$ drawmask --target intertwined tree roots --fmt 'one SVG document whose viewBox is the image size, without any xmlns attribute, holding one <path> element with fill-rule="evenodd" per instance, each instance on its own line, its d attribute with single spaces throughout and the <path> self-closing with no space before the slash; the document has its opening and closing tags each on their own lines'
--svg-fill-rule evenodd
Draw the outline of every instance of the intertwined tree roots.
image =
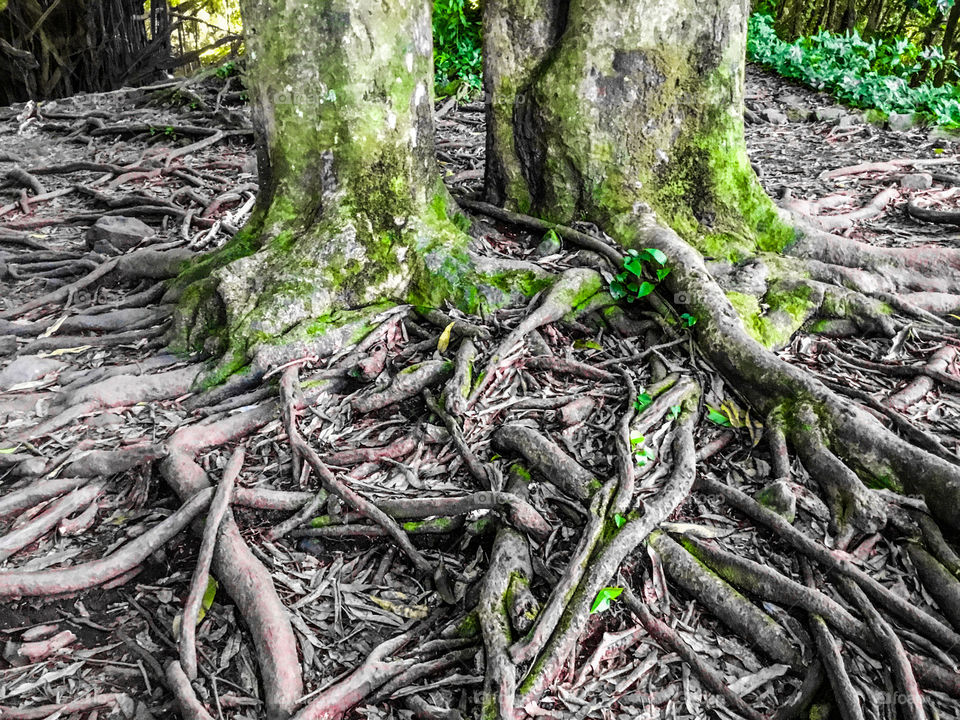
<svg viewBox="0 0 960 720">
<path fill-rule="evenodd" d="M 87 603 L 91 588 L 106 588 L 136 612 L 109 635 L 162 692 L 124 695 L 101 679 L 67 689 L 42 708 L 7 702 L 2 717 L 69 715 L 115 705 L 130 714 L 172 696 L 183 716 L 335 717 L 356 707 L 421 717 L 662 714 L 790 718 L 812 703 L 834 703 L 844 717 L 955 717 L 960 696 L 960 561 L 944 535 L 956 532 L 955 509 L 940 496 L 869 489 L 850 466 L 868 476 L 884 460 L 892 481 L 927 488 L 960 472 L 953 442 L 952 398 L 942 420 L 923 427 L 899 411 L 960 383 L 952 373 L 954 328 L 907 298 L 874 332 L 895 334 L 894 353 L 930 354 L 919 366 L 875 361 L 891 341 L 838 340 L 829 345 L 804 332 L 777 358 L 747 337 L 699 257 L 669 231 L 651 226 L 644 238 L 671 257 L 673 291 L 703 310 L 693 329 L 679 330 L 664 299 L 636 315 L 606 309 L 602 295 L 576 313 L 566 291 L 590 282 L 590 265 L 621 253 L 606 240 L 563 230 L 569 250 L 541 261 L 559 280 L 526 308 L 502 310 L 481 318 L 399 306 L 382 314 L 370 334 L 332 357 L 305 356 L 203 392 L 194 387 L 203 363 L 153 352 L 136 359 L 125 348 L 160 350 L 170 307 L 156 307 L 162 287 L 151 284 L 185 257 L 183 249 L 143 248 L 107 261 L 88 254 L 82 277 L 2 313 L 10 351 L 23 374 L 0 402 L 6 421 L 0 511 L 12 521 L 1 538 L 0 593 L 27 619 L 33 599 L 74 595 Z M 75 636 L 28 621 L 12 635 L 7 657 L 28 669 L 70 659 Z M 877 287 L 858 286 L 847 320 L 858 333 L 878 292 L 902 291 L 920 276 L 909 264 L 887 266 L 877 259 Z M 3 240 L 19 244 L 5 259 L 25 280 L 64 270 L 34 237 L 7 231 Z M 817 282 L 836 281 L 850 255 L 879 257 L 870 247 L 811 233 L 797 252 L 834 252 Z M 38 353 L 110 348 L 112 362 L 67 365 Z M 519 242 L 480 225 L 487 251 L 525 253 Z M 149 268 L 152 278 L 116 302 L 102 283 L 142 277 Z M 121 537 L 116 530 L 154 507 L 167 508 Z M 881 382 L 893 372 L 909 380 L 886 400 Z M 608 587 L 624 589 L 607 610 L 591 612 Z M 204 599 L 210 574 L 220 583 L 212 607 Z M 145 621 L 151 631 L 129 637 Z"/>
</svg>

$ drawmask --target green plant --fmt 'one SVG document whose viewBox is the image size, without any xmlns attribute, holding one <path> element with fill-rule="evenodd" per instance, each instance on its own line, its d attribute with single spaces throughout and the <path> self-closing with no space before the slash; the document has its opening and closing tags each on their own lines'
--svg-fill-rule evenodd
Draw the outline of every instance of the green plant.
<svg viewBox="0 0 960 720">
<path fill-rule="evenodd" d="M 645 436 L 631 437 L 630 441 L 632 454 L 634 454 L 637 465 L 643 467 L 652 456 L 652 454 L 650 450 L 644 446 L 645 440 Z"/>
<path fill-rule="evenodd" d="M 692 327 L 697 321 L 697 317 L 693 316 L 688 313 L 684 313 L 680 315 L 680 320 L 688 327 Z"/>
<path fill-rule="evenodd" d="M 656 288 L 656 284 L 669 274 L 670 269 L 666 267 L 667 257 L 661 250 L 654 248 L 648 248 L 640 251 L 629 249 L 623 260 L 624 270 L 618 273 L 610 283 L 610 294 L 615 299 L 626 298 L 629 302 L 649 295 Z"/>
<path fill-rule="evenodd" d="M 624 588 L 618 587 L 604 587 L 598 594 L 591 607 L 590 612 L 593 613 L 602 612 L 609 609 L 611 602 L 622 594 Z"/>
<path fill-rule="evenodd" d="M 956 63 L 953 59 L 945 59 L 940 47 L 923 48 L 904 38 L 865 40 L 855 30 L 843 35 L 824 31 L 789 43 L 780 39 L 775 32 L 773 19 L 769 14 L 755 13 L 751 18 L 747 47 L 748 57 L 786 77 L 796 79 L 816 89 L 828 91 L 842 101 L 859 108 L 874 108 L 885 113 L 916 113 L 929 122 L 948 127 L 960 127 L 960 88 L 953 82 L 937 87 L 930 81 L 919 82 L 926 68 L 946 68 L 948 80 L 958 78 Z"/>
<path fill-rule="evenodd" d="M 216 70 L 217 77 L 224 79 L 239 74 L 239 69 L 236 62 L 230 61 L 219 66 Z"/>
<path fill-rule="evenodd" d="M 434 59 L 436 92 L 438 96 L 458 94 L 475 94 L 480 91 L 482 67 L 481 10 L 478 0 L 435 0 L 433 18 Z"/>
</svg>

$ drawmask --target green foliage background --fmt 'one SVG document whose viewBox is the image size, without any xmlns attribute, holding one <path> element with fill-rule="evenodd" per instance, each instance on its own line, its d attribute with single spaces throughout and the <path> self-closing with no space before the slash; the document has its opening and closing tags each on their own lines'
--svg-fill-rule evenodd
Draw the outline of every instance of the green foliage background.
<svg viewBox="0 0 960 720">
<path fill-rule="evenodd" d="M 927 121 L 947 127 L 960 127 L 960 87 L 953 81 L 938 87 L 931 81 L 923 79 L 929 69 L 947 68 L 949 78 L 956 79 L 956 64 L 953 59 L 945 59 L 939 46 L 923 47 L 904 37 L 886 39 L 875 37 L 869 40 L 862 38 L 857 30 L 842 34 L 821 31 L 812 36 L 785 43 L 776 34 L 772 15 L 757 12 L 751 17 L 748 39 L 748 57 L 788 78 L 796 79 L 814 88 L 829 92 L 842 101 L 856 107 L 876 109 L 884 113 L 918 113 Z"/>
<path fill-rule="evenodd" d="M 436 90 L 438 97 L 459 93 L 474 94 L 480 92 L 482 67 L 481 10 L 479 0 L 434 0 L 433 26 L 434 42 L 434 56 L 436 79 Z"/>
</svg>

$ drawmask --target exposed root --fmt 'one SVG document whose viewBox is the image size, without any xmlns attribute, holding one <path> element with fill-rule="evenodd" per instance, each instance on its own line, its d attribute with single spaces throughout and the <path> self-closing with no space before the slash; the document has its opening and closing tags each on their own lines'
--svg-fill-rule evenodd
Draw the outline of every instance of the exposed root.
<svg viewBox="0 0 960 720">
<path fill-rule="evenodd" d="M 864 716 L 859 698 L 848 673 L 841 652 L 841 647 L 828 628 L 822 617 L 811 613 L 810 626 L 819 656 L 828 677 L 843 720 L 863 720 Z M 815 579 L 805 559 L 802 563 L 806 584 L 811 589 L 815 587 Z"/>
<path fill-rule="evenodd" d="M 207 587 L 216 538 L 224 515 L 228 508 L 234 483 L 241 470 L 245 452 L 239 447 L 232 455 L 229 461 L 211 502 L 205 523 L 196 567 L 184 605 L 179 640 L 180 656 L 179 669 L 189 681 L 197 678 L 197 664 L 195 640 L 196 625 L 199 620 L 199 612 Z M 168 676 L 172 670 L 168 667 Z"/>
<path fill-rule="evenodd" d="M 678 653 L 694 671 L 705 686 L 722 697 L 728 704 L 749 720 L 761 720 L 764 716 L 754 709 L 739 696 L 731 691 L 727 679 L 706 663 L 697 652 L 684 642 L 674 630 L 653 615 L 650 609 L 635 596 L 630 588 L 625 588 L 623 595 L 626 605 L 640 621 L 651 637 L 663 647 Z"/>
<path fill-rule="evenodd" d="M 0 561 L 5 560 L 47 533 L 68 517 L 85 508 L 97 499 L 103 491 L 102 485 L 94 483 L 75 489 L 68 495 L 54 502 L 44 511 L 19 527 L 0 537 Z"/>
<path fill-rule="evenodd" d="M 106 558 L 69 568 L 31 571 L 0 571 L 0 597 L 11 598 L 45 596 L 72 593 L 101 585 L 137 567 L 155 550 L 180 533 L 193 518 L 197 516 L 210 501 L 213 490 L 199 492 L 182 505 L 175 513 L 142 535 L 133 540 Z"/>
<path fill-rule="evenodd" d="M 324 691 L 318 698 L 294 715 L 293 720 L 335 720 L 364 699 L 372 692 L 414 664 L 416 660 L 410 659 L 386 660 L 412 640 L 412 635 L 407 633 L 383 642 L 369 654 L 364 663 L 345 679 Z"/>
</svg>

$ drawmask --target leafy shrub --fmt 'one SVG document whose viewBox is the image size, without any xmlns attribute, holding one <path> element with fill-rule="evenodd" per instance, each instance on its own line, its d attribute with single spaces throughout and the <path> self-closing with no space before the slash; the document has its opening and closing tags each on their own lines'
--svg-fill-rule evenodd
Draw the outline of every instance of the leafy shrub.
<svg viewBox="0 0 960 720">
<path fill-rule="evenodd" d="M 480 92 L 482 67 L 481 14 L 479 0 L 434 0 L 433 25 L 434 56 L 437 96 L 451 95 L 463 90 L 471 94 Z"/>
<path fill-rule="evenodd" d="M 747 53 L 751 59 L 774 70 L 783 76 L 796 79 L 816 89 L 829 91 L 838 99 L 856 107 L 877 109 L 883 112 L 918 113 L 930 122 L 950 127 L 960 127 L 960 87 L 951 82 L 937 88 L 930 82 L 916 82 L 925 63 L 934 69 L 947 65 L 948 75 L 953 78 L 958 77 L 954 61 L 945 61 L 940 48 L 922 49 L 904 38 L 864 40 L 856 31 L 842 35 L 824 31 L 789 43 L 780 40 L 774 30 L 772 16 L 758 12 L 750 18 Z"/>
</svg>

